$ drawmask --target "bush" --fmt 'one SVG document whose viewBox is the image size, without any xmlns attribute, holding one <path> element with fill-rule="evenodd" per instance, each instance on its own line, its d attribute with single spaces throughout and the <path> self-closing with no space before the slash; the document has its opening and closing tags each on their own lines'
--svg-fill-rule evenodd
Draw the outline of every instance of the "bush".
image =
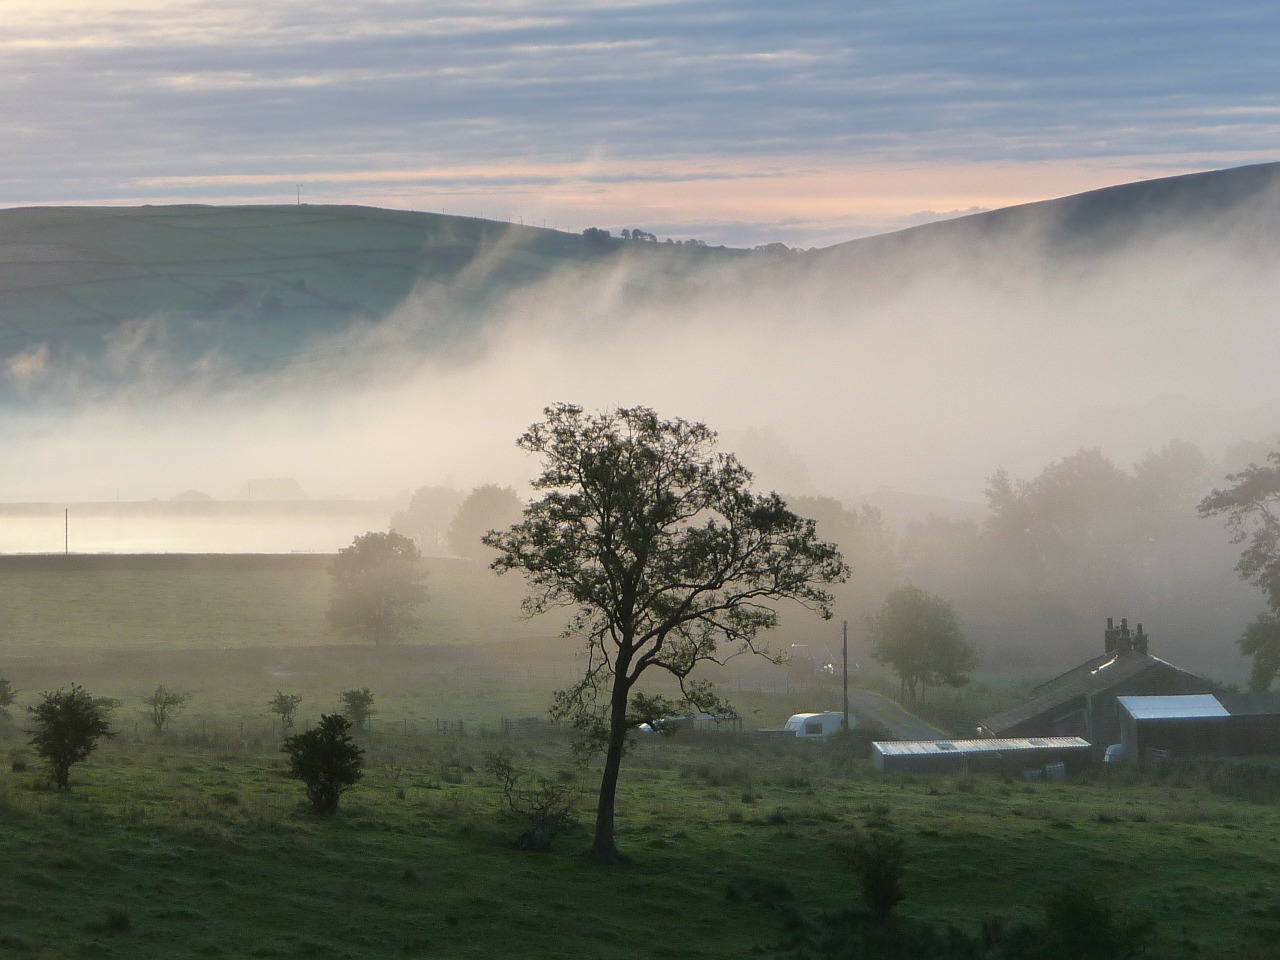
<svg viewBox="0 0 1280 960">
<path fill-rule="evenodd" d="M 373 710 L 374 696 L 367 687 L 359 690 L 354 689 L 343 691 L 340 696 L 345 714 L 359 731 L 364 729 Z"/>
<path fill-rule="evenodd" d="M 345 716 L 336 715 L 321 715 L 319 727 L 287 738 L 282 749 L 289 756 L 290 776 L 305 782 L 308 799 L 316 813 L 326 816 L 336 811 L 342 793 L 363 777 L 363 750 L 353 742 L 349 733 L 351 723 Z"/>
<path fill-rule="evenodd" d="M 905 852 L 902 840 L 880 830 L 865 830 L 858 833 L 848 849 L 848 855 L 855 869 L 863 902 L 871 918 L 876 922 L 885 923 L 890 919 L 897 905 L 903 898 L 901 883 L 905 865 Z"/>
<path fill-rule="evenodd" d="M 1154 939 L 1155 926 L 1149 917 L 1124 911 L 1100 900 L 1093 890 L 1082 885 L 1072 884 L 1053 889 L 1044 899 L 1044 920 L 1039 943 L 1041 956 L 1048 960 L 1067 958 L 1074 960 L 1123 960 L 1143 954 Z"/>
<path fill-rule="evenodd" d="M 104 709 L 102 702 L 93 698 L 80 686 L 73 684 L 69 691 L 44 692 L 40 703 L 28 708 L 35 726 L 29 741 L 36 751 L 49 765 L 54 786 L 61 791 L 70 791 L 69 772 L 72 765 L 88 758 L 96 748 L 99 739 L 113 736 L 108 722 L 103 715 Z"/>
<path fill-rule="evenodd" d="M 559 779 L 538 778 L 536 786 L 522 789 L 517 786 L 521 775 L 516 771 L 507 750 L 485 754 L 484 769 L 497 779 L 502 790 L 510 812 L 524 823 L 526 829 L 517 840 L 517 847 L 528 850 L 544 850 L 549 848 L 552 837 L 572 823 L 575 792 L 571 786 Z"/>
</svg>

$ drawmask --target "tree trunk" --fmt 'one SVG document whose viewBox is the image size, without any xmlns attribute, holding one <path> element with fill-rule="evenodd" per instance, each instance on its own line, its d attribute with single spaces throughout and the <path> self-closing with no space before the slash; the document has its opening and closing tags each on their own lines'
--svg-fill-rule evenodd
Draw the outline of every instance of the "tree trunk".
<svg viewBox="0 0 1280 960">
<path fill-rule="evenodd" d="M 622 673 L 615 675 L 610 705 L 610 723 L 605 762 L 601 780 L 597 811 L 595 834 L 590 853 L 592 859 L 601 862 L 616 863 L 622 859 L 616 847 L 614 822 L 616 789 L 627 735 L 626 714 L 630 686 Z"/>
</svg>

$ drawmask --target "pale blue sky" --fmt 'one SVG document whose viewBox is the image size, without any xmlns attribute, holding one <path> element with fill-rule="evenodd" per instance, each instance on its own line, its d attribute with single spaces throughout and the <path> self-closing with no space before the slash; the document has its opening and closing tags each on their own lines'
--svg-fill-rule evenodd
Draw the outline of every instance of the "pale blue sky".
<svg viewBox="0 0 1280 960">
<path fill-rule="evenodd" d="M 1129 180 L 1276 159 L 1280 140 L 1280 7 L 1270 2 L 1011 2 L 834 3 L 799 0 L 778 6 L 723 0 L 608 2 L 257 0 L 0 0 L 0 113 L 6 120 L 0 157 L 0 205 L 63 203 L 292 202 L 299 181 L 306 201 L 364 203 L 515 220 L 564 228 L 640 226 L 657 234 L 744 245 L 771 240 L 815 246 L 959 211 L 1047 198 Z"/>
</svg>

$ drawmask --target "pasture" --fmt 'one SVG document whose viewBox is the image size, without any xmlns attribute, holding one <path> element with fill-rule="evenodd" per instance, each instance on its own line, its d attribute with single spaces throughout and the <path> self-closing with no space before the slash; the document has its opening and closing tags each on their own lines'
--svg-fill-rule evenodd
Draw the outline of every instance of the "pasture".
<svg viewBox="0 0 1280 960">
<path fill-rule="evenodd" d="M 902 839 L 907 853 L 903 915 L 975 931 L 984 919 L 1031 922 L 1046 891 L 1078 881 L 1157 922 L 1156 957 L 1266 957 L 1280 935 L 1280 795 L 1268 773 L 1250 787 L 1245 773 L 1175 768 L 1143 775 L 1101 769 L 1067 782 L 1031 782 L 996 776 L 881 777 L 870 768 L 864 736 L 826 744 L 761 742 L 715 733 L 638 741 L 625 762 L 619 793 L 619 844 L 634 862 L 605 868 L 585 860 L 598 770 L 577 765 L 562 734 L 503 737 L 501 718 L 544 714 L 551 690 L 573 676 L 574 647 L 495 604 L 468 607 L 475 565 L 432 568 L 433 626 L 423 642 L 383 648 L 353 644 L 323 632 L 328 558 L 73 558 L 53 574 L 54 558 L 8 558 L 1 671 L 21 691 L 11 717 L 0 721 L 0 955 L 22 959 L 136 958 L 649 957 L 720 958 L 775 954 L 797 919 L 839 909 L 858 897 L 846 847 L 857 830 L 872 824 Z M 277 689 L 301 695 L 300 725 L 337 708 L 339 691 L 367 685 L 377 696 L 372 730 L 360 735 L 367 769 L 334 818 L 318 819 L 305 807 L 301 785 L 286 777 L 278 727 L 266 704 Z M 117 735 L 72 771 L 73 793 L 55 794 L 26 741 L 24 710 L 41 691 L 75 681 L 120 701 L 111 716 Z M 486 753 L 508 749 L 518 770 L 578 789 L 578 823 L 546 853 L 520 852 L 496 782 L 483 771 Z M 769 726 L 831 694 L 823 679 L 757 685 L 744 673 L 727 675 L 729 694 L 751 726 Z M 140 699 L 160 682 L 190 693 L 188 705 L 163 734 L 150 729 Z"/>
</svg>

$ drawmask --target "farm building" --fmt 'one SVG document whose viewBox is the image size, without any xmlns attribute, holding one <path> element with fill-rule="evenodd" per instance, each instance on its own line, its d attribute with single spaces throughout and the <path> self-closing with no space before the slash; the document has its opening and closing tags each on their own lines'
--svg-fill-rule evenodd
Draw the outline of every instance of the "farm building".
<svg viewBox="0 0 1280 960">
<path fill-rule="evenodd" d="M 1009 772 L 1042 768 L 1051 764 L 1063 764 L 1074 769 L 1091 761 L 1091 745 L 1079 736 L 1038 738 L 986 738 L 959 740 L 899 741 L 877 742 L 872 743 L 874 767 L 881 772 L 943 772 L 967 769 L 1001 770 Z"/>
<path fill-rule="evenodd" d="M 1224 692 L 1215 695 L 1173 696 L 1123 696 L 1118 698 L 1121 724 L 1120 739 L 1126 758 L 1146 762 L 1165 757 L 1212 756 L 1221 757 L 1280 753 L 1280 696 L 1231 694 Z"/>
<path fill-rule="evenodd" d="M 983 736 L 1000 738 L 1078 736 L 1090 741 L 1099 757 L 1108 744 L 1120 742 L 1120 717 L 1117 697 L 1210 694 L 1218 691 L 1215 683 L 1171 665 L 1147 652 L 1150 638 L 1139 623 L 1132 633 L 1125 618 L 1117 628 L 1109 617 L 1104 635 L 1104 653 L 1036 688 L 1030 700 L 983 720 L 979 729 Z"/>
</svg>

